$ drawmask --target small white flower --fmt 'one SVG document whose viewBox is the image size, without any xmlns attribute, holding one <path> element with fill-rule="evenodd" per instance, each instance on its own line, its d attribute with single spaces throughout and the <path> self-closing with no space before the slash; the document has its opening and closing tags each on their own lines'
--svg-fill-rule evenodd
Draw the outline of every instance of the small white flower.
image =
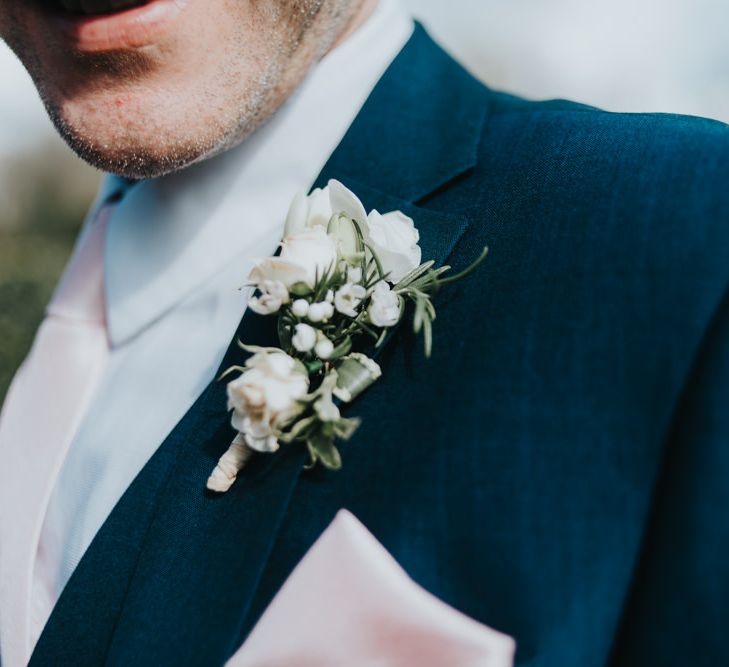
<svg viewBox="0 0 729 667">
<path fill-rule="evenodd" d="M 349 317 L 353 318 L 357 317 L 357 309 L 366 296 L 366 290 L 362 285 L 356 284 L 350 282 L 339 288 L 334 297 L 334 304 L 337 311 Z"/>
<path fill-rule="evenodd" d="M 297 317 L 301 318 L 305 317 L 308 313 L 309 309 L 309 303 L 304 299 L 297 299 L 292 303 L 291 310 L 293 314 Z"/>
<path fill-rule="evenodd" d="M 310 304 L 307 317 L 311 322 L 315 323 L 326 322 L 334 315 L 334 306 L 330 303 L 325 301 Z"/>
<path fill-rule="evenodd" d="M 276 430 L 284 426 L 300 413 L 301 407 L 299 400 L 305 396 L 308 390 L 309 382 L 306 372 L 301 370 L 299 362 L 283 352 L 270 352 L 260 351 L 246 361 L 246 370 L 237 378 L 227 384 L 228 406 L 233 412 L 231 420 L 232 425 L 243 437 L 247 445 L 252 449 L 263 452 L 277 451 L 279 445 L 275 434 Z"/>
<path fill-rule="evenodd" d="M 262 315 L 270 315 L 278 312 L 283 304 L 288 303 L 289 299 L 289 292 L 285 285 L 280 281 L 268 280 L 263 280 L 257 285 L 261 292 L 260 296 L 250 298 L 248 304 L 251 309 L 255 312 Z"/>
<path fill-rule="evenodd" d="M 316 344 L 315 348 L 315 352 L 318 357 L 323 360 L 326 360 L 330 358 L 334 350 L 334 346 L 331 340 L 327 339 L 326 337 L 322 337 Z"/>
<path fill-rule="evenodd" d="M 361 283 L 363 276 L 363 272 L 361 266 L 349 266 L 347 269 L 347 281 L 351 283 L 355 283 L 357 284 Z"/>
<path fill-rule="evenodd" d="M 327 303 L 333 303 L 334 301 L 334 291 L 330 288 L 327 292 L 325 299 Z"/>
<path fill-rule="evenodd" d="M 393 212 L 382 215 L 374 209 L 368 216 L 368 230 L 369 242 L 379 259 L 390 282 L 397 283 L 409 272 L 421 264 L 422 253 L 419 244 L 419 233 L 412 219 L 398 211 Z"/>
<path fill-rule="evenodd" d="M 317 330 L 305 323 L 300 323 L 295 326 L 295 332 L 292 338 L 292 344 L 297 351 L 302 352 L 309 352 L 315 347 L 317 340 Z"/>
<path fill-rule="evenodd" d="M 376 326 L 381 327 L 391 327 L 397 324 L 400 318 L 400 303 L 398 295 L 394 292 L 386 282 L 380 281 L 375 287 L 372 293 L 371 300 L 368 310 L 369 321 Z"/>
</svg>

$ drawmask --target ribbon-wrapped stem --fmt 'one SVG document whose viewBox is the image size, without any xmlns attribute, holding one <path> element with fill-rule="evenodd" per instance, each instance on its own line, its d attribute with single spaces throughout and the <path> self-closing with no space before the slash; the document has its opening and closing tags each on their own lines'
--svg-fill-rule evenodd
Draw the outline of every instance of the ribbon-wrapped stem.
<svg viewBox="0 0 729 667">
<path fill-rule="evenodd" d="M 220 493 L 224 493 L 228 491 L 236 480 L 239 473 L 245 466 L 249 460 L 253 452 L 245 442 L 243 435 L 239 433 L 232 442 L 229 448 L 220 458 L 215 468 L 207 481 L 207 488 L 212 491 Z"/>
</svg>

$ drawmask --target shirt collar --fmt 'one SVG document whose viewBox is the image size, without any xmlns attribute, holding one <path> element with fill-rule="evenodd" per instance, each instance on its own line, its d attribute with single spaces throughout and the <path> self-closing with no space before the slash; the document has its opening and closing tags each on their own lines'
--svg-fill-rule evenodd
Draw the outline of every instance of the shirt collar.
<svg viewBox="0 0 729 667">
<path fill-rule="evenodd" d="M 130 183 L 113 175 L 105 177 L 95 207 L 121 187 L 125 189 L 124 197 L 114 208 L 107 231 L 105 251 L 105 288 L 109 337 L 113 347 L 129 341 L 233 261 L 244 256 L 270 236 L 272 252 L 280 237 L 287 210 L 294 193 L 310 188 L 376 84 L 411 35 L 414 23 L 395 0 L 381 0 L 375 12 L 357 31 L 319 62 L 294 94 L 264 127 L 242 144 L 222 154 L 172 175 Z M 247 276 L 241 275 L 238 286 L 244 283 Z"/>
</svg>

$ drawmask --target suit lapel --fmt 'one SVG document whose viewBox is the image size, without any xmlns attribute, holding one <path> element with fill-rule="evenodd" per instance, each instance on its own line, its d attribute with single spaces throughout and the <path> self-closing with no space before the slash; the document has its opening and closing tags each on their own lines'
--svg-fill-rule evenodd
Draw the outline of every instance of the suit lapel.
<svg viewBox="0 0 729 667">
<path fill-rule="evenodd" d="M 221 497 L 205 491 L 206 478 L 234 435 L 226 409 L 225 382 L 213 382 L 155 454 L 118 504 L 88 550 L 62 596 L 33 655 L 33 665 L 50 664 L 65 655 L 78 665 L 108 662 L 115 664 L 221 664 L 236 650 L 250 605 L 307 457 L 302 447 L 285 447 L 276 455 L 255 457 L 229 492 Z M 368 209 L 400 210 L 414 218 L 420 230 L 424 257 L 443 263 L 466 229 L 467 222 L 414 204 L 473 166 L 484 114 L 483 105 L 465 104 L 465 76 L 418 27 L 410 42 L 389 69 L 318 179 L 319 186 L 336 177 L 355 191 Z M 236 336 L 248 344 L 277 345 L 275 318 L 264 318 L 246 312 Z M 431 89 L 428 70 L 442 73 L 451 90 L 442 92 L 461 109 L 458 128 L 451 128 L 444 119 L 454 115 Z M 233 340 L 221 367 L 241 362 L 244 356 Z"/>
</svg>

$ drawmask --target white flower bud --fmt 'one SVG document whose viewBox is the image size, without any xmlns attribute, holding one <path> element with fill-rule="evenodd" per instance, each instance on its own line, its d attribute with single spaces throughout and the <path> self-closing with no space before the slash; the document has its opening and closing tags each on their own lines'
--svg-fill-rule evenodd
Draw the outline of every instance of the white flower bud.
<svg viewBox="0 0 729 667">
<path fill-rule="evenodd" d="M 309 310 L 309 303 L 304 299 L 297 299 L 292 303 L 291 310 L 293 314 L 297 317 L 302 318 L 308 314 Z"/>
<path fill-rule="evenodd" d="M 327 302 L 317 302 L 319 303 L 314 303 L 309 306 L 308 314 L 308 318 L 312 323 L 326 322 L 334 315 L 334 308 L 332 304 Z"/>
<path fill-rule="evenodd" d="M 295 332 L 292 338 L 292 344 L 297 351 L 302 352 L 309 352 L 315 347 L 317 339 L 317 333 L 315 329 L 308 324 L 300 323 L 295 326 Z"/>
<path fill-rule="evenodd" d="M 325 298 L 326 302 L 331 303 L 334 301 L 334 294 L 333 290 L 329 289 L 327 293 Z"/>
<path fill-rule="evenodd" d="M 316 355 L 321 359 L 325 360 L 330 358 L 334 350 L 334 346 L 331 340 L 323 337 L 316 343 L 315 350 Z"/>
<path fill-rule="evenodd" d="M 359 266 L 354 267 L 350 266 L 347 270 L 347 280 L 349 283 L 353 283 L 357 284 L 361 283 L 363 276 L 362 268 Z"/>
</svg>

